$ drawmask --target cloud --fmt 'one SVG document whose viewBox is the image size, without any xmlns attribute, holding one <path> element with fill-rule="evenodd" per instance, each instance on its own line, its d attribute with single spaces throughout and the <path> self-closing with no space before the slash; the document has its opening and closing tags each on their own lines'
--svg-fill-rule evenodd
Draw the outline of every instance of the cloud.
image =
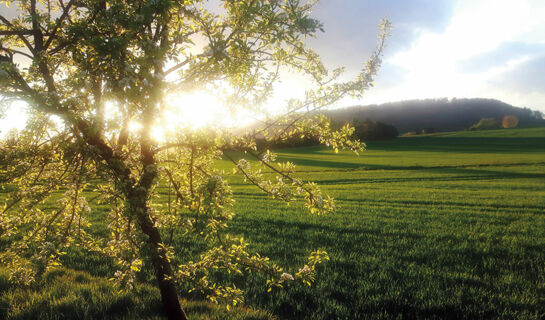
<svg viewBox="0 0 545 320">
<path fill-rule="evenodd" d="M 389 69 L 399 68 L 403 70 L 404 76 L 398 76 L 400 80 L 397 84 L 387 83 L 390 100 L 447 96 L 468 97 L 482 96 L 487 97 L 493 92 L 501 97 L 522 96 L 520 90 L 543 84 L 539 77 L 539 72 L 534 72 L 535 76 L 522 80 L 522 68 L 532 62 L 545 46 L 545 22 L 541 17 L 545 16 L 545 2 L 537 0 L 521 0 L 517 1 L 497 0 L 486 0 L 480 1 L 460 0 L 455 2 L 451 16 L 443 30 L 439 31 L 428 30 L 413 39 L 409 48 L 400 50 L 386 58 L 385 64 Z M 512 74 L 509 82 L 494 81 L 496 79 L 506 79 L 506 74 Z M 510 99 L 508 103 L 516 103 L 521 99 Z M 519 80 L 522 85 L 514 85 Z M 383 82 L 377 81 L 379 87 Z M 493 83 L 494 90 L 490 91 Z"/>
<path fill-rule="evenodd" d="M 387 18 L 393 23 L 394 27 L 392 34 L 388 41 L 387 54 L 408 48 L 416 36 L 425 31 L 441 32 L 447 25 L 452 9 L 452 1 L 440 0 L 388 0 L 378 1 L 356 0 L 329 0 L 319 2 L 312 15 L 324 23 L 325 33 L 319 35 L 308 42 L 323 56 L 325 62 L 329 64 L 346 66 L 350 68 L 360 68 L 363 61 L 374 51 L 376 44 L 377 27 L 380 19 Z"/>
<path fill-rule="evenodd" d="M 499 88 L 504 88 L 523 93 L 542 92 L 545 88 L 545 54 L 540 54 L 529 59 L 516 68 L 502 74 L 498 77 L 489 81 L 490 84 Z"/>
<path fill-rule="evenodd" d="M 511 61 L 519 59 L 523 57 L 534 57 L 545 51 L 545 43 L 542 44 L 538 43 L 510 42 L 503 43 L 493 50 L 473 56 L 467 59 L 458 61 L 457 69 L 461 72 L 466 73 L 474 73 L 485 72 L 485 71 L 505 64 Z"/>
</svg>

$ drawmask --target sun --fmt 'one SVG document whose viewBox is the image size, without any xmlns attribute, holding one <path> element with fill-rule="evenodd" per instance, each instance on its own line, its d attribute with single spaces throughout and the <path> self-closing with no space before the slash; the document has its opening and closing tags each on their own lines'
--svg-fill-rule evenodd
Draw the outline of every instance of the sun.
<svg viewBox="0 0 545 320">
<path fill-rule="evenodd" d="M 250 113 L 243 109 L 233 110 L 227 107 L 220 98 L 206 91 L 200 91 L 196 90 L 187 93 L 172 95 L 165 98 L 165 106 L 158 124 L 154 128 L 152 134 L 156 140 L 163 140 L 169 135 L 181 130 L 195 130 L 208 127 L 223 128 L 231 128 L 244 125 L 252 121 Z"/>
<path fill-rule="evenodd" d="M 225 123 L 225 114 L 226 108 L 220 100 L 211 94 L 203 91 L 191 91 L 193 92 L 170 96 L 166 99 L 167 107 L 163 116 L 165 118 L 167 126 L 173 127 L 181 125 L 193 128 L 199 128 L 215 124 L 220 124 L 225 125 L 230 123 Z"/>
</svg>

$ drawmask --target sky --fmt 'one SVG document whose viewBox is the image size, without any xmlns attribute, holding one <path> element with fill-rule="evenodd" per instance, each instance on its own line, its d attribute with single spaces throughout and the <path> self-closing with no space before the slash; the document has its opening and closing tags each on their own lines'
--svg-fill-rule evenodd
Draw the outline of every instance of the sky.
<svg viewBox="0 0 545 320">
<path fill-rule="evenodd" d="M 324 23 L 325 32 L 309 42 L 322 56 L 328 66 L 344 65 L 348 68 L 347 77 L 356 74 L 363 62 L 373 51 L 376 40 L 376 25 L 381 18 L 389 19 L 394 27 L 388 40 L 382 67 L 372 89 L 360 101 L 343 101 L 342 105 L 380 103 L 401 100 L 446 97 L 472 98 L 477 97 L 498 99 L 511 104 L 545 112 L 545 0 L 423 0 L 322 0 L 315 8 L 314 15 Z"/>
<path fill-rule="evenodd" d="M 441 98 L 494 98 L 516 106 L 545 111 L 545 0 L 321 0 L 314 9 L 313 16 L 323 22 L 325 31 L 306 41 L 322 56 L 325 65 L 331 68 L 346 66 L 345 80 L 356 75 L 375 48 L 380 18 L 388 18 L 393 25 L 384 54 L 383 63 L 373 87 L 359 100 L 345 99 L 332 107 L 342 107 L 373 104 L 412 99 Z M 270 105 L 282 105 L 289 98 L 300 96 L 309 85 L 303 78 L 286 73 Z M 199 94 L 188 101 L 208 101 L 209 108 L 201 107 L 201 113 L 195 115 L 203 123 L 214 120 L 213 114 L 217 118 L 225 118 L 224 114 L 215 112 L 215 100 Z M 0 120 L 0 131 L 5 132 L 11 127 L 21 127 L 26 120 L 20 111 L 22 106 L 18 104 L 8 115 L 7 119 Z"/>
</svg>

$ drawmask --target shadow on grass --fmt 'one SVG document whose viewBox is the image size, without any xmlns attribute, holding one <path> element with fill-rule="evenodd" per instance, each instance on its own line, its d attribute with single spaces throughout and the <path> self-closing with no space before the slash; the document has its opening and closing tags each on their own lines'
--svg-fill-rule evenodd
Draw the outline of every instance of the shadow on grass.
<svg viewBox="0 0 545 320">
<path fill-rule="evenodd" d="M 352 199 L 337 197 L 334 199 L 338 201 L 354 202 L 369 205 L 385 206 L 398 205 L 402 208 L 409 206 L 427 207 L 434 206 L 442 206 L 451 207 L 453 206 L 463 208 L 467 207 L 472 208 L 479 208 L 480 211 L 498 212 L 498 209 L 529 212 L 529 210 L 534 209 L 533 213 L 544 214 L 545 205 L 530 205 L 526 204 L 522 205 L 491 203 L 473 203 L 449 201 L 437 200 L 429 201 L 431 200 L 398 200 L 382 199 L 378 200 L 368 199 Z"/>
<path fill-rule="evenodd" d="M 447 174 L 442 176 L 431 177 L 428 175 L 413 177 L 377 178 L 330 179 L 314 180 L 317 184 L 326 185 L 352 184 L 373 183 L 388 183 L 409 182 L 432 181 L 464 181 L 468 180 L 472 181 L 485 180 L 518 179 L 540 179 L 545 178 L 545 174 L 537 173 L 532 173 L 516 172 L 492 170 L 474 169 L 470 169 L 466 167 L 441 167 L 437 168 L 412 169 L 415 170 L 422 170 L 426 173 Z M 390 166 L 381 166 L 379 167 L 390 168 Z"/>
<path fill-rule="evenodd" d="M 318 246 L 331 253 L 331 259 L 317 274 L 316 286 L 310 289 L 290 287 L 268 299 L 266 295 L 251 288 L 250 302 L 273 310 L 283 319 L 382 319 L 386 318 L 417 319 L 477 319 L 518 318 L 539 319 L 544 315 L 545 307 L 525 299 L 534 295 L 535 285 L 527 286 L 539 276 L 540 271 L 534 268 L 536 261 L 543 261 L 542 251 L 538 246 L 506 247 L 500 242 L 470 237 L 462 232 L 445 230 L 432 234 L 425 228 L 413 230 L 414 226 L 399 224 L 384 225 L 380 222 L 373 225 L 364 224 L 356 227 L 334 226 L 326 223 L 290 222 L 259 217 L 250 222 L 245 218 L 245 227 L 254 230 L 249 232 L 261 239 L 282 238 L 291 238 L 289 249 L 266 243 L 267 255 L 276 260 L 294 261 L 294 252 Z M 523 280 L 504 278 L 504 274 L 519 274 Z"/>
<path fill-rule="evenodd" d="M 369 150 L 398 151 L 440 152 L 473 153 L 504 153 L 508 154 L 527 153 L 545 153 L 545 137 L 541 138 L 537 137 L 449 137 L 432 137 L 419 137 L 401 138 L 391 141 L 371 142 L 367 145 Z"/>
<path fill-rule="evenodd" d="M 326 160 L 322 160 L 314 158 L 305 158 L 305 153 L 300 156 L 289 156 L 283 155 L 278 157 L 278 162 L 284 162 L 289 161 L 299 166 L 304 166 L 319 167 L 341 169 L 356 169 L 365 166 L 363 163 L 345 162 L 336 161 L 335 157 L 330 157 L 331 161 Z M 357 160 L 356 155 L 354 155 L 354 159 Z"/>
</svg>

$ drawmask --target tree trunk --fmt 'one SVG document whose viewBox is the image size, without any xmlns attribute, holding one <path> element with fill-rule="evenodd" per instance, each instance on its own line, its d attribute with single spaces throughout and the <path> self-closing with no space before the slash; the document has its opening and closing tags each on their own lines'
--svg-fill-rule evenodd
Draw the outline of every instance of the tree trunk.
<svg viewBox="0 0 545 320">
<path fill-rule="evenodd" d="M 149 250 L 148 254 L 155 270 L 156 277 L 160 291 L 165 314 L 169 320 L 187 320 L 187 317 L 179 302 L 175 285 L 173 279 L 173 275 L 171 267 L 165 252 L 161 248 L 162 240 L 159 231 L 152 221 L 149 215 L 146 204 L 140 199 L 134 199 L 131 203 L 137 214 L 139 224 L 142 231 L 148 238 Z"/>
<path fill-rule="evenodd" d="M 131 177 L 129 168 L 124 164 L 122 159 L 115 155 L 111 147 L 106 143 L 101 135 L 89 133 L 90 125 L 86 122 L 81 120 L 76 123 L 76 126 L 80 131 L 89 145 L 96 147 L 102 159 L 107 162 L 109 168 L 119 181 L 117 185 L 118 190 L 125 195 L 130 210 L 136 215 L 140 227 L 142 231 L 148 238 L 148 254 L 155 270 L 156 277 L 160 291 L 165 314 L 169 320 L 187 320 L 187 317 L 179 302 L 171 267 L 165 252 L 161 249 L 160 244 L 163 243 L 159 231 L 151 219 L 147 202 L 149 190 L 157 174 L 156 170 L 145 170 L 140 183 L 135 187 L 135 181 Z M 144 159 L 146 164 L 154 164 L 153 153 L 148 149 L 144 154 Z"/>
</svg>

